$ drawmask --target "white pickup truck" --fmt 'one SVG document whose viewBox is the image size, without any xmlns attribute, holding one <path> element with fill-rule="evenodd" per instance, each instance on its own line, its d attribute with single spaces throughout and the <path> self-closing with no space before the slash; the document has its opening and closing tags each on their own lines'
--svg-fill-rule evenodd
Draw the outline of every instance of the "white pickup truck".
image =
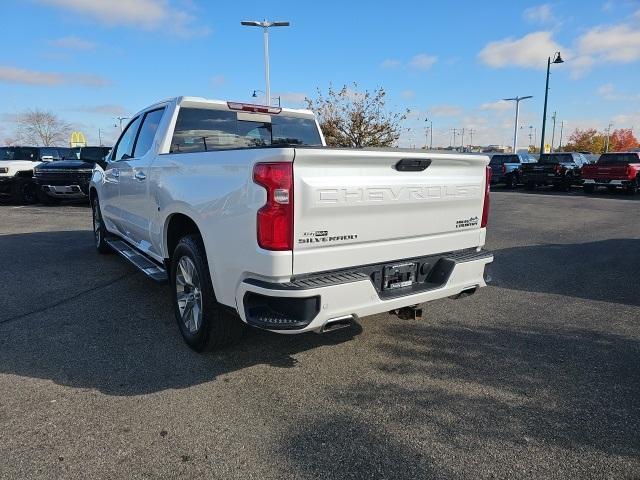
<svg viewBox="0 0 640 480">
<path fill-rule="evenodd" d="M 280 333 L 324 332 L 347 326 L 356 318 L 416 305 L 432 300 L 472 292 L 485 285 L 484 270 L 494 257 L 481 249 L 485 242 L 490 181 L 487 156 L 394 149 L 375 150 L 327 148 L 313 112 L 180 96 L 148 107 L 134 116 L 118 140 L 104 168 L 95 166 L 90 186 L 96 248 L 101 252 L 117 251 L 155 281 L 170 283 L 176 319 L 187 345 L 198 351 L 222 346 L 238 338 L 246 324 Z"/>
</svg>

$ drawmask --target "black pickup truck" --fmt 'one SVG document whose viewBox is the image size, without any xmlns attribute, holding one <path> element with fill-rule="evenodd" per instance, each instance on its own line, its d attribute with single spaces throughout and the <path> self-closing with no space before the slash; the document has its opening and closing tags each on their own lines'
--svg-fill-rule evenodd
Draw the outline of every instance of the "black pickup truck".
<svg viewBox="0 0 640 480">
<path fill-rule="evenodd" d="M 573 152 L 561 152 L 557 153 L 551 153 L 541 154 L 537 163 L 522 164 L 522 180 L 527 190 L 533 190 L 538 186 L 552 185 L 556 188 L 568 191 L 572 185 L 581 183 L 581 177 L 580 173 L 583 166 L 589 163 L 585 156 L 581 153 Z"/>
<path fill-rule="evenodd" d="M 102 147 L 79 147 L 71 149 L 72 152 L 69 157 L 59 161 L 38 165 L 34 170 L 34 180 L 38 189 L 38 199 L 45 204 L 52 204 L 65 199 L 89 199 L 89 185 L 94 165 L 103 163 L 112 148 Z"/>
</svg>

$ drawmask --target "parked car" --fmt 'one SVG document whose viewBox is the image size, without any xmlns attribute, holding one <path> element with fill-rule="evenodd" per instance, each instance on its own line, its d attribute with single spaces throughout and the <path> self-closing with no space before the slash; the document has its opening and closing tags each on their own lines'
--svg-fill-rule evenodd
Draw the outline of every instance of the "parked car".
<svg viewBox="0 0 640 480">
<path fill-rule="evenodd" d="M 497 154 L 490 154 L 490 166 L 492 170 L 492 184 L 504 183 L 507 187 L 516 188 L 521 182 L 521 177 L 522 173 L 521 166 L 526 163 L 535 163 L 536 159 L 530 155 L 521 153 L 515 154 L 505 154 L 499 153 Z"/>
<path fill-rule="evenodd" d="M 246 324 L 280 333 L 324 332 L 348 326 L 354 318 L 411 306 L 439 298 L 470 293 L 485 285 L 484 268 L 494 257 L 483 249 L 488 216 L 490 171 L 486 155 L 424 152 L 394 149 L 380 150 L 324 148 L 323 137 L 312 111 L 180 97 L 151 106 L 135 115 L 118 140 L 105 167 L 95 167 L 90 187 L 95 243 L 99 253 L 115 250 L 154 280 L 170 283 L 176 321 L 187 344 L 196 350 L 220 346 L 238 338 Z"/>
<path fill-rule="evenodd" d="M 34 181 L 37 187 L 38 195 L 41 202 L 47 204 L 52 204 L 64 199 L 88 199 L 89 185 L 93 168 L 95 164 L 105 165 L 105 158 L 112 148 L 100 146 L 93 147 L 79 147 L 71 149 L 67 152 L 67 157 L 60 161 L 40 164 L 34 169 Z"/>
<path fill-rule="evenodd" d="M 636 194 L 640 186 L 640 153 L 636 152 L 617 152 L 602 154 L 595 164 L 586 165 L 582 168 L 583 188 L 586 193 L 593 193 L 597 187 L 606 187 L 610 192 L 614 192 L 619 186 L 629 194 Z"/>
<path fill-rule="evenodd" d="M 37 190 L 33 180 L 33 173 L 34 167 L 42 162 L 49 162 L 60 159 L 67 155 L 71 155 L 71 149 L 63 147 L 41 147 L 19 146 L 11 146 L 7 147 L 0 147 L 0 200 L 12 200 L 25 204 L 34 203 L 37 198 Z"/>
<path fill-rule="evenodd" d="M 539 186 L 553 185 L 554 187 L 568 191 L 572 185 L 577 185 L 581 184 L 581 177 L 580 172 L 582 167 L 589 162 L 583 154 L 575 152 L 560 152 L 558 153 L 545 153 L 540 155 L 537 163 L 522 165 L 522 180 L 527 190 L 532 190 Z"/>
</svg>

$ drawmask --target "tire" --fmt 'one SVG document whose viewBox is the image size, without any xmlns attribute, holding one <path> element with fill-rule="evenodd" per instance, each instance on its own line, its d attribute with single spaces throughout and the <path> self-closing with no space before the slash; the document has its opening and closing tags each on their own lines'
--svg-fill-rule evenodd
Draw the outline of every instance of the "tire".
<svg viewBox="0 0 640 480">
<path fill-rule="evenodd" d="M 517 188 L 518 183 L 518 179 L 517 175 L 510 175 L 507 177 L 506 184 L 507 188 L 512 189 L 513 189 Z"/>
<path fill-rule="evenodd" d="M 595 191 L 595 186 L 591 184 L 584 184 L 583 187 L 583 191 L 587 194 L 593 194 Z"/>
<path fill-rule="evenodd" d="M 106 242 L 106 238 L 108 234 L 103 221 L 99 205 L 98 197 L 96 196 L 92 201 L 91 205 L 92 209 L 94 244 L 97 251 L 102 254 L 112 253 L 113 251 L 110 246 Z"/>
<path fill-rule="evenodd" d="M 241 338 L 246 329 L 245 324 L 233 313 L 217 302 L 214 291 L 203 244 L 200 235 L 187 235 L 180 240 L 171 257 L 170 282 L 171 287 L 175 318 L 184 340 L 190 348 L 198 352 L 214 350 L 232 344 Z"/>
<path fill-rule="evenodd" d="M 29 179 L 21 179 L 16 181 L 14 188 L 14 198 L 16 202 L 27 205 L 37 203 L 37 192 L 36 185 Z"/>
<path fill-rule="evenodd" d="M 635 195 L 638 191 L 638 181 L 637 179 L 632 182 L 628 184 L 624 192 L 628 195 Z"/>
<path fill-rule="evenodd" d="M 527 181 L 526 183 L 525 181 L 525 190 L 531 191 L 535 190 L 536 187 L 535 182 L 531 181 Z"/>
</svg>

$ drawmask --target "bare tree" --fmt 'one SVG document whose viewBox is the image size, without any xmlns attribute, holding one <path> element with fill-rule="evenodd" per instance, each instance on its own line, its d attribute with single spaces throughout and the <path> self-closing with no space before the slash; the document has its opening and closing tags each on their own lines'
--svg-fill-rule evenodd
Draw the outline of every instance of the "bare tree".
<svg viewBox="0 0 640 480">
<path fill-rule="evenodd" d="M 72 129 L 71 125 L 60 118 L 52 112 L 37 109 L 33 109 L 19 114 L 16 121 L 17 126 L 16 133 L 17 140 L 21 143 L 42 146 L 50 146 L 67 144 Z"/>
<path fill-rule="evenodd" d="M 385 107 L 385 90 L 381 87 L 370 92 L 366 90 L 362 92 L 358 91 L 358 86 L 355 82 L 352 89 L 345 85 L 340 90 L 336 90 L 330 84 L 326 96 L 318 89 L 316 99 L 305 99 L 309 109 L 313 110 L 317 116 L 328 146 L 351 147 L 384 147 L 395 146 L 400 136 L 401 130 L 401 122 L 406 119 L 407 110 L 402 113 L 388 112 Z"/>
</svg>

